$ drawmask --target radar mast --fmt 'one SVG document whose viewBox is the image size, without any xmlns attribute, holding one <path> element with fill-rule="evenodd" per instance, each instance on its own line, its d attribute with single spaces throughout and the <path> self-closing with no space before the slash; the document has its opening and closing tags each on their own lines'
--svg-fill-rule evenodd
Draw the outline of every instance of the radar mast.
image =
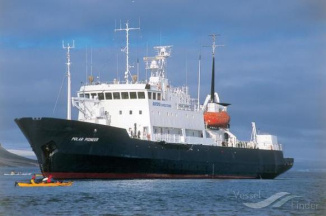
<svg viewBox="0 0 326 216">
<path fill-rule="evenodd" d="M 128 20 L 125 25 L 126 25 L 126 28 L 121 28 L 121 25 L 119 29 L 115 29 L 114 31 L 126 31 L 126 47 L 121 50 L 122 51 L 126 53 L 126 69 L 124 77 L 127 84 L 129 83 L 128 75 L 130 75 L 131 77 L 130 68 L 133 67 L 129 65 L 129 31 L 132 30 L 140 30 L 140 28 L 129 28 L 129 25 Z"/>
</svg>

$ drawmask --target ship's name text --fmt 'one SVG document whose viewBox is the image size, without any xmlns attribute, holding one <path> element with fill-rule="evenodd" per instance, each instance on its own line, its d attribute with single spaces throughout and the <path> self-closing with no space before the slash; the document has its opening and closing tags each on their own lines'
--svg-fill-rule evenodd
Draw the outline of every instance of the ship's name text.
<svg viewBox="0 0 326 216">
<path fill-rule="evenodd" d="M 153 106 L 158 106 L 171 108 L 171 105 L 169 104 L 165 104 L 158 102 L 153 102 Z"/>
<path fill-rule="evenodd" d="M 77 141 L 82 142 L 80 141 L 89 142 L 98 142 L 99 140 L 99 138 L 95 138 L 83 137 L 73 137 L 72 136 L 71 141 Z"/>
</svg>

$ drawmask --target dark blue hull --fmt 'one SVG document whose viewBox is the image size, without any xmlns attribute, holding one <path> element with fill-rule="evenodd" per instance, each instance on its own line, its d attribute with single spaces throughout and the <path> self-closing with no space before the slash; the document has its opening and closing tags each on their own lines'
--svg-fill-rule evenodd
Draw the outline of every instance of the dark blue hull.
<svg viewBox="0 0 326 216">
<path fill-rule="evenodd" d="M 274 178 L 292 167 L 293 163 L 293 158 L 284 158 L 282 151 L 210 146 L 198 144 L 191 145 L 149 141 L 131 138 L 124 129 L 108 126 L 69 120 L 49 118 L 36 119 L 28 118 L 23 118 L 15 120 L 29 142 L 36 155 L 42 171 L 45 175 L 51 174 L 57 179 L 87 178 L 129 179 L 140 178 L 270 178 Z"/>
</svg>

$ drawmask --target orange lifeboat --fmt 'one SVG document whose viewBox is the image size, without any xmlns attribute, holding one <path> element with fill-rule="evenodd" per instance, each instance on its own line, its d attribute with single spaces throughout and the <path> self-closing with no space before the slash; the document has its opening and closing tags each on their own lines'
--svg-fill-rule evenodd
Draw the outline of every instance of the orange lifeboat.
<svg viewBox="0 0 326 216">
<path fill-rule="evenodd" d="M 205 112 L 204 114 L 204 118 L 205 124 L 209 127 L 216 127 L 227 128 L 230 121 L 230 117 L 227 112 L 223 111 L 219 112 Z"/>
</svg>

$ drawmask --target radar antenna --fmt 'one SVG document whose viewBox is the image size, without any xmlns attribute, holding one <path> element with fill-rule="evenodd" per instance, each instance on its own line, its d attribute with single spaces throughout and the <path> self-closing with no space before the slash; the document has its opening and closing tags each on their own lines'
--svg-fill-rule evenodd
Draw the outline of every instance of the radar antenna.
<svg viewBox="0 0 326 216">
<path fill-rule="evenodd" d="M 131 75 L 130 70 L 131 66 L 129 64 L 129 31 L 132 30 L 140 30 L 140 28 L 129 28 L 129 24 L 127 20 L 126 24 L 126 28 L 121 28 L 121 24 L 119 29 L 117 29 L 113 30 L 116 32 L 117 31 L 126 31 L 126 47 L 121 50 L 126 53 L 126 68 L 125 75 L 124 77 L 127 84 L 129 83 L 128 75 L 132 76 Z"/>
<path fill-rule="evenodd" d="M 151 70 L 151 76 L 162 77 L 162 78 L 166 77 L 166 68 L 167 62 L 166 60 L 169 56 L 170 58 L 172 46 L 170 45 L 166 46 L 156 46 L 153 48 L 157 51 L 157 55 L 154 57 L 144 57 L 143 59 L 146 63 L 146 70 L 149 69 Z"/>
<path fill-rule="evenodd" d="M 67 119 L 70 120 L 71 120 L 71 87 L 71 81 L 70 66 L 71 62 L 70 61 L 70 49 L 75 48 L 74 41 L 73 39 L 73 44 L 71 47 L 69 43 L 65 46 L 64 43 L 64 41 L 62 41 L 62 45 L 63 49 L 67 49 L 67 64 L 66 62 L 67 68 L 67 80 L 68 84 L 67 93 Z"/>
</svg>

